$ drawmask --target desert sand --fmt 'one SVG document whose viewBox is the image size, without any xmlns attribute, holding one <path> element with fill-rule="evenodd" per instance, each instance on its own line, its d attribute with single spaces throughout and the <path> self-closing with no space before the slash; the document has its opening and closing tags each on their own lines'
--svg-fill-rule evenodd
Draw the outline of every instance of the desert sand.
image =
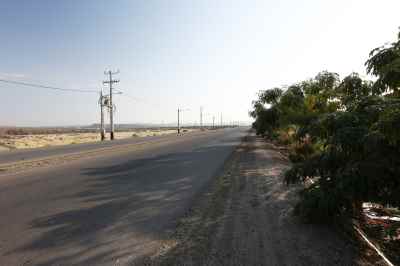
<svg viewBox="0 0 400 266">
<path fill-rule="evenodd" d="M 22 135 L 8 135 L 0 136 L 0 152 L 15 149 L 25 149 L 52 146 L 66 145 L 100 141 L 100 137 L 99 133 L 61 133 L 59 134 L 44 134 Z M 124 139 L 134 137 L 138 137 L 155 136 L 175 133 L 177 130 L 169 129 L 141 129 L 141 130 L 125 132 L 115 132 L 115 139 Z M 192 129 L 187 131 L 193 131 Z M 108 133 L 106 137 L 109 137 Z"/>
</svg>

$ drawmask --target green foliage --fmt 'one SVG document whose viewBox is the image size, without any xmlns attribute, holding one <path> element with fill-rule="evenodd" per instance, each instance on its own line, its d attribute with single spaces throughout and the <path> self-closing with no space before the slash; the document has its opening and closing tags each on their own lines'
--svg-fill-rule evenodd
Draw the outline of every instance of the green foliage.
<svg viewBox="0 0 400 266">
<path fill-rule="evenodd" d="M 271 135 L 276 128 L 278 128 L 279 122 L 279 117 L 278 110 L 275 108 L 272 108 L 268 109 L 263 109 L 257 113 L 257 120 L 254 122 L 253 127 L 255 127 L 257 132 L 257 134 L 265 135 L 266 134 L 271 136 Z"/>
<path fill-rule="evenodd" d="M 275 88 L 260 92 L 258 100 L 253 102 L 253 110 L 249 113 L 255 120 L 253 126 L 259 135 L 266 135 L 271 134 L 274 129 L 297 125 L 303 126 L 308 124 L 321 113 L 325 113 L 332 112 L 338 109 L 339 105 L 333 101 L 335 95 L 334 92 L 339 83 L 337 74 L 325 71 L 320 73 L 313 79 L 289 86 L 287 89 L 279 88 Z"/>
<path fill-rule="evenodd" d="M 348 76 L 344 78 L 340 85 L 337 87 L 336 92 L 339 98 L 343 108 L 346 109 L 352 108 L 352 105 L 356 104 L 363 100 L 367 96 L 372 95 L 372 91 L 373 83 L 368 81 L 362 80 L 357 73 L 353 73 Z"/>
<path fill-rule="evenodd" d="M 358 212 L 362 202 L 369 201 L 387 205 L 400 206 L 400 144 L 400 34 L 399 41 L 386 48 L 379 48 L 372 51 L 366 64 L 368 72 L 377 76 L 376 82 L 363 80 L 358 74 L 353 73 L 341 80 L 337 74 L 325 71 L 320 73 L 314 78 L 293 85 L 286 88 L 267 90 L 261 93 L 257 102 L 262 108 L 255 108 L 252 113 L 255 120 L 254 126 L 258 134 L 271 136 L 289 128 L 296 131 L 289 144 L 290 150 L 289 158 L 294 164 L 285 174 L 286 183 L 304 182 L 308 184 L 301 195 L 302 199 L 296 209 L 302 217 L 315 222 L 330 221 L 336 216 L 344 214 L 354 214 Z"/>
<path fill-rule="evenodd" d="M 303 218 L 304 221 L 311 222 L 324 222 L 324 223 L 332 221 L 332 217 L 340 211 L 338 206 L 345 204 L 345 200 L 342 197 L 340 192 L 335 190 L 331 190 L 327 191 L 317 184 L 314 184 L 309 187 L 301 192 L 302 203 L 296 206 L 295 211 L 296 214 Z"/>
<path fill-rule="evenodd" d="M 400 100 L 396 102 L 395 102 L 390 106 L 383 111 L 378 122 L 377 123 L 377 130 L 387 137 L 387 139 L 388 143 L 394 146 L 400 146 L 400 107 L 399 109 L 400 104 Z"/>
<path fill-rule="evenodd" d="M 309 141 L 303 141 L 295 143 L 292 147 L 289 153 L 289 160 L 295 163 L 303 162 L 310 158 L 312 155 L 316 153 L 316 147 Z"/>
<path fill-rule="evenodd" d="M 282 95 L 283 92 L 282 89 L 278 88 L 274 88 L 274 89 L 264 91 L 260 93 L 259 97 L 261 101 L 262 102 L 268 104 L 274 104 L 278 103 L 279 100 Z"/>
<path fill-rule="evenodd" d="M 376 91 L 381 93 L 391 89 L 394 93 L 398 93 L 400 85 L 400 32 L 398 35 L 398 41 L 393 43 L 388 47 L 378 47 L 371 51 L 370 56 L 366 63 L 368 73 L 378 77 L 374 87 Z"/>
</svg>

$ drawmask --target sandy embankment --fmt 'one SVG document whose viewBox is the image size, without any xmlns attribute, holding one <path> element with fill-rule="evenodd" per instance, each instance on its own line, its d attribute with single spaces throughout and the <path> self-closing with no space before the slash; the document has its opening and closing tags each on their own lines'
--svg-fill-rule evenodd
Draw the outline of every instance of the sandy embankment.
<svg viewBox="0 0 400 266">
<path fill-rule="evenodd" d="M 0 146 L 0 152 L 2 152 L 10 150 L 9 148 L 2 146 Z"/>
<path fill-rule="evenodd" d="M 100 135 L 97 133 L 64 133 L 60 134 L 45 134 L 23 135 L 10 135 L 0 136 L 0 152 L 9 150 L 14 149 L 23 149 L 44 147 L 84 143 L 100 141 Z M 155 136 L 175 133 L 177 130 L 167 129 L 162 129 L 158 130 L 154 129 L 155 130 L 141 130 L 125 132 L 116 132 L 115 135 L 116 139 L 124 139 L 132 137 L 138 137 Z M 109 137 L 108 133 L 106 137 Z"/>
</svg>

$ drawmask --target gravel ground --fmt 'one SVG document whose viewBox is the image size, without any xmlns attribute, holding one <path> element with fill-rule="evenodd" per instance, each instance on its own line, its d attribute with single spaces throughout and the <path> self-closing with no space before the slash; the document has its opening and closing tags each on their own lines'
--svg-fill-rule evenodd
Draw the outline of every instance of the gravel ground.
<svg viewBox="0 0 400 266">
<path fill-rule="evenodd" d="M 269 148 L 263 140 L 251 135 L 244 139 L 242 144 L 227 162 L 221 175 L 217 177 L 213 186 L 183 219 L 179 223 L 176 232 L 157 254 L 135 261 L 132 265 L 357 265 L 364 264 L 354 256 L 356 248 L 344 240 L 333 230 L 327 227 L 301 223 L 293 214 L 293 208 L 297 200 L 297 192 L 299 187 L 292 186 L 288 187 L 283 183 L 282 172 L 288 167 L 288 163 L 279 152 Z"/>
</svg>

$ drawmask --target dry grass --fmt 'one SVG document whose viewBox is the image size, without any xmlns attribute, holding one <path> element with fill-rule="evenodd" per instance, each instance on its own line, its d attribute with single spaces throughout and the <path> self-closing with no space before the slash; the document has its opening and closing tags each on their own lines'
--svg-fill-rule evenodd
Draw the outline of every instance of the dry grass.
<svg viewBox="0 0 400 266">
<path fill-rule="evenodd" d="M 7 135 L 0 136 L 0 151 L 12 149 L 22 149 L 64 145 L 85 143 L 92 142 L 100 141 L 100 137 L 99 133 L 90 133 L 67 133 L 45 134 Z M 156 136 L 175 133 L 177 130 L 167 129 L 140 129 L 127 132 L 115 132 L 115 139 L 124 139 L 132 137 L 137 137 Z"/>
</svg>

